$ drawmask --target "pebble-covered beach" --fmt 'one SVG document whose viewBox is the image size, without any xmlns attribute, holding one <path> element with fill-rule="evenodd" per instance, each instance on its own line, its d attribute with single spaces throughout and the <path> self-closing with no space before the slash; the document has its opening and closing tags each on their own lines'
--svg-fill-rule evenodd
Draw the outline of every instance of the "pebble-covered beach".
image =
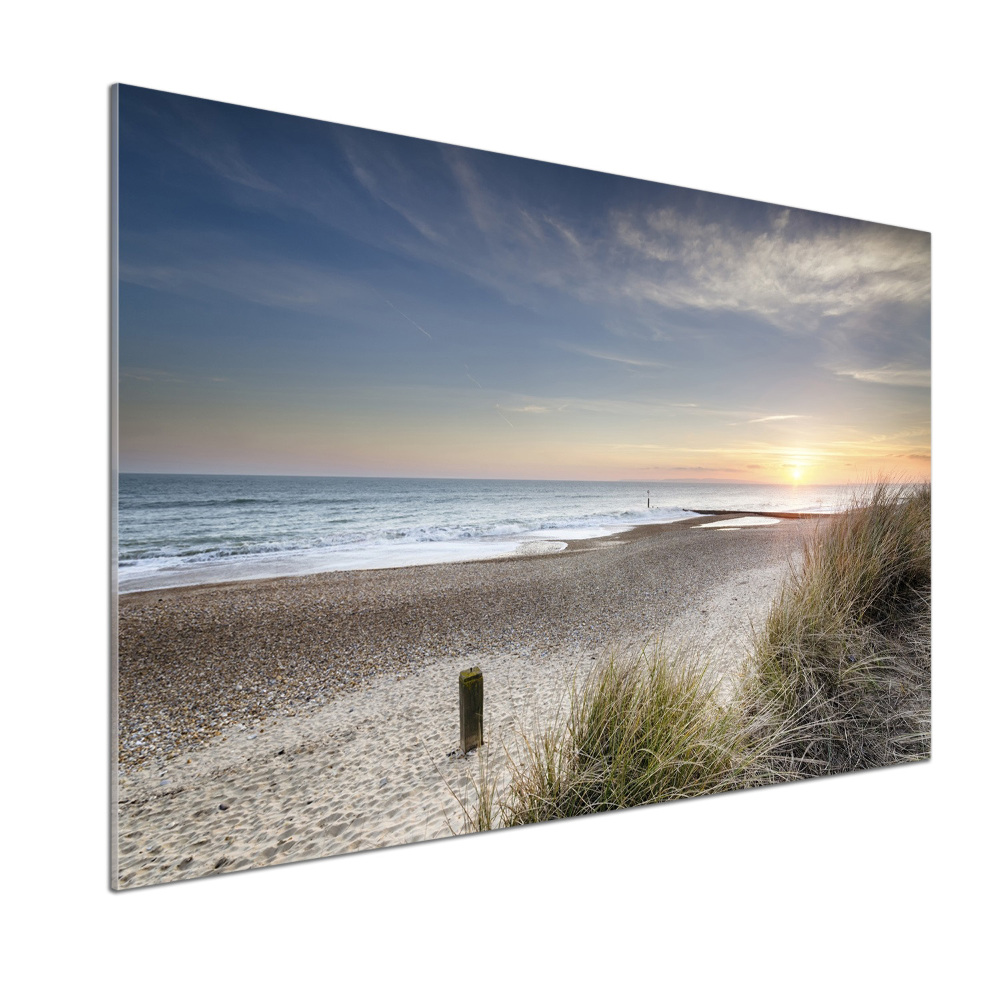
<svg viewBox="0 0 1000 1000">
<path fill-rule="evenodd" d="M 575 542 L 557 554 L 468 563 L 335 573 L 120 595 L 118 690 L 119 730 L 118 886 L 127 887 L 448 835 L 463 828 L 457 789 L 469 790 L 475 764 L 454 756 L 458 738 L 456 678 L 460 669 L 477 664 L 484 670 L 489 742 L 498 749 L 522 726 L 547 726 L 566 704 L 570 686 L 608 649 L 656 640 L 711 655 L 720 671 L 740 665 L 750 624 L 761 622 L 812 522 L 794 521 L 737 530 L 698 529 L 715 517 L 637 528 L 619 536 Z"/>
</svg>

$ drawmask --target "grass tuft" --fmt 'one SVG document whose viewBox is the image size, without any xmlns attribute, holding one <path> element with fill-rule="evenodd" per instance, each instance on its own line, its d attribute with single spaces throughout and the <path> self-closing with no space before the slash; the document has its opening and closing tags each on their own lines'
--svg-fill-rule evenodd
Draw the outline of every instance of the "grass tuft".
<svg viewBox="0 0 1000 1000">
<path fill-rule="evenodd" d="M 512 779 L 505 793 L 498 796 L 495 784 L 479 789 L 483 799 L 474 825 L 478 829 L 529 823 L 924 758 L 930 754 L 930 488 L 874 484 L 846 512 L 826 522 L 805 545 L 801 567 L 791 573 L 752 647 L 743 678 L 730 698 L 722 699 L 709 667 L 655 646 L 629 658 L 611 654 L 574 693 L 566 726 L 535 735 L 510 762 Z"/>
<path fill-rule="evenodd" d="M 928 757 L 930 746 L 930 488 L 878 485 L 857 500 L 848 512 L 828 524 L 806 546 L 801 568 L 790 576 L 755 643 L 748 678 L 739 696 L 748 718 L 763 710 L 773 718 L 775 705 L 779 706 L 783 733 L 771 732 L 767 756 L 774 773 L 786 779 L 867 768 Z"/>
<path fill-rule="evenodd" d="M 511 783 L 503 802 L 493 812 L 492 819 L 508 826 L 605 811 L 747 786 L 749 777 L 768 765 L 759 758 L 765 714 L 748 721 L 737 707 L 719 700 L 717 683 L 710 680 L 707 670 L 654 647 L 628 659 L 613 655 L 592 672 L 582 689 L 573 693 L 568 722 L 562 730 L 544 733 L 530 743 L 514 767 Z"/>
</svg>

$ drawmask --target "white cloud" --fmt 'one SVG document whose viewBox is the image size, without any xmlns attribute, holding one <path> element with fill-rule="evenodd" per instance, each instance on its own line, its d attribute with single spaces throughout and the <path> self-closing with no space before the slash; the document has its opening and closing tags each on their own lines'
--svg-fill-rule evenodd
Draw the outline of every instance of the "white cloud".
<svg viewBox="0 0 1000 1000">
<path fill-rule="evenodd" d="M 648 359 L 637 359 L 563 342 L 558 342 L 557 346 L 564 350 L 601 360 L 608 361 L 629 366 L 660 368 L 668 367 L 665 363 Z"/>
<path fill-rule="evenodd" d="M 812 360 L 854 379 L 882 384 L 928 386 L 927 359 L 913 354 L 914 336 L 886 307 L 905 307 L 925 313 L 929 299 L 930 251 L 928 234 L 768 206 L 740 218 L 720 202 L 710 214 L 671 207 L 595 207 L 592 217 L 572 216 L 526 191 L 514 193 L 501 186 L 486 155 L 451 147 L 429 148 L 426 167 L 420 171 L 390 144 L 364 144 L 347 132 L 338 139 L 356 179 L 372 197 L 399 214 L 401 225 L 372 226 L 366 213 L 331 212 L 331 204 L 341 205 L 344 191 L 317 189 L 311 166 L 301 162 L 276 191 L 232 141 L 215 146 L 210 167 L 244 187 L 268 192 L 267 202 L 273 211 L 304 210 L 356 238 L 469 277 L 519 305 L 546 308 L 555 292 L 586 304 L 597 321 L 625 340 L 679 342 L 683 348 L 670 361 L 680 367 L 702 338 L 719 338 L 719 330 L 738 331 L 731 314 L 761 320 L 790 337 L 821 335 Z M 332 287 L 329 275 L 291 275 L 286 264 L 264 271 L 226 262 L 183 275 L 132 271 L 128 277 L 143 284 L 212 285 L 257 302 L 331 314 L 334 301 L 349 289 Z M 607 350 L 572 348 L 594 358 L 646 371 L 669 366 L 643 357 L 641 349 Z M 701 315 L 730 313 L 729 320 Z"/>
<path fill-rule="evenodd" d="M 879 368 L 854 370 L 846 369 L 835 370 L 835 374 L 852 378 L 860 381 L 880 384 L 922 388 L 929 388 L 931 373 L 929 369 L 915 368 L 896 368 L 889 366 L 884 366 Z"/>
<path fill-rule="evenodd" d="M 622 288 L 623 294 L 637 301 L 648 301 L 672 308 L 734 311 L 757 314 L 787 329 L 814 326 L 821 317 L 837 316 L 890 303 L 927 304 L 930 289 L 929 238 L 923 233 L 846 221 L 819 228 L 810 226 L 798 232 L 789 222 L 790 210 L 773 209 L 767 229 L 751 232 L 726 222 L 705 222 L 669 207 L 646 212 L 617 213 L 613 220 L 616 241 L 631 254 L 628 282 Z"/>
</svg>

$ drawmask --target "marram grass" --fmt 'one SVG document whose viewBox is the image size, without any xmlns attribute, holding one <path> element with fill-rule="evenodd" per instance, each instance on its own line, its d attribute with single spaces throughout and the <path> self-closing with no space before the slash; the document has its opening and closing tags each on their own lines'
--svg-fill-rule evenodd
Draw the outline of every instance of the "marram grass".
<svg viewBox="0 0 1000 1000">
<path fill-rule="evenodd" d="M 869 488 L 844 515 L 829 519 L 806 544 L 800 569 L 791 572 L 760 633 L 755 636 L 742 679 L 730 696 L 722 699 L 710 667 L 655 646 L 629 658 L 610 654 L 573 695 L 567 724 L 526 739 L 516 761 L 511 757 L 512 782 L 502 795 L 482 780 L 479 807 L 470 818 L 473 829 L 523 824 L 925 758 L 930 754 L 930 489 L 879 484 Z"/>
<path fill-rule="evenodd" d="M 733 706 L 717 698 L 717 687 L 703 667 L 687 665 L 681 656 L 668 656 L 658 647 L 627 660 L 613 655 L 589 677 L 582 690 L 573 695 L 568 724 L 560 734 L 547 734 L 529 748 L 523 763 L 515 772 L 507 798 L 499 807 L 499 817 L 505 826 L 615 809 L 747 786 L 747 776 L 756 772 L 761 743 L 758 736 L 764 716 L 749 721 Z"/>
<path fill-rule="evenodd" d="M 806 547 L 801 568 L 792 573 L 755 642 L 748 676 L 738 696 L 748 719 L 760 711 L 775 719 L 774 705 L 779 705 L 783 731 L 767 733 L 766 757 L 772 770 L 783 778 L 834 773 L 926 758 L 930 752 L 930 487 L 911 488 L 876 485 L 843 516 L 832 520 Z"/>
</svg>

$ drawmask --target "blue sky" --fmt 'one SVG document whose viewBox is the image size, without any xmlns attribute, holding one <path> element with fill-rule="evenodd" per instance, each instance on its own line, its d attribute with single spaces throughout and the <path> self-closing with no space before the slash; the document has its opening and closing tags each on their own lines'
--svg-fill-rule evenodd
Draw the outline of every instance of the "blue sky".
<svg viewBox="0 0 1000 1000">
<path fill-rule="evenodd" d="M 120 87 L 120 465 L 124 471 L 156 471 L 614 479 L 705 479 L 844 482 L 882 473 L 920 479 L 930 476 L 930 238 L 928 234 L 153 91 Z"/>
</svg>

